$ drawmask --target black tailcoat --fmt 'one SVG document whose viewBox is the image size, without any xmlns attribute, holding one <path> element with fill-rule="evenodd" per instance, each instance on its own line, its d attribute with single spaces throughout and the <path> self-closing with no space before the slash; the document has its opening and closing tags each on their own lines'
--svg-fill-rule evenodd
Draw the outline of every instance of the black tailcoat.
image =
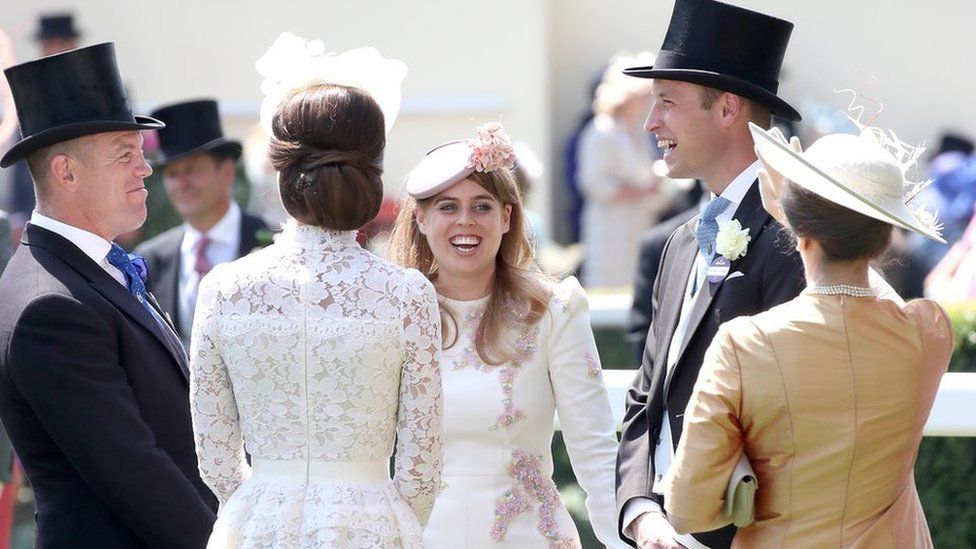
<svg viewBox="0 0 976 549">
<path fill-rule="evenodd" d="M 205 546 L 215 519 L 216 499 L 199 477 L 190 415 L 186 355 L 173 334 L 168 334 L 129 291 L 67 239 L 43 228 L 28 224 L 20 245 L 0 279 L 0 415 L 30 480 L 35 496 L 37 530 L 36 548 L 200 548 Z"/>
</svg>

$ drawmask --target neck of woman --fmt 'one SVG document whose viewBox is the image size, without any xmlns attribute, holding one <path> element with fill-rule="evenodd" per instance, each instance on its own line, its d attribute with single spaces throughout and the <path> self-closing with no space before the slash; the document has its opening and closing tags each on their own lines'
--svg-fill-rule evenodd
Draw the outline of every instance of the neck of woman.
<svg viewBox="0 0 976 549">
<path fill-rule="evenodd" d="M 495 270 L 493 269 L 488 272 L 465 275 L 440 272 L 434 282 L 434 286 L 438 294 L 449 299 L 460 301 L 472 301 L 485 297 L 493 292 Z"/>
<path fill-rule="evenodd" d="M 868 274 L 869 260 L 865 259 L 846 261 L 829 261 L 822 258 L 810 261 L 804 258 L 805 278 L 808 287 L 821 286 L 829 286 L 843 284 L 866 288 L 870 287 Z"/>
</svg>

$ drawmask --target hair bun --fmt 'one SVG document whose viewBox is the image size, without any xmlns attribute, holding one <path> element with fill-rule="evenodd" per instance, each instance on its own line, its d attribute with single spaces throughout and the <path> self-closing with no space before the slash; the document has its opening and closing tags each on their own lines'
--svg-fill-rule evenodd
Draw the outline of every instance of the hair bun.
<svg viewBox="0 0 976 549">
<path fill-rule="evenodd" d="M 382 168 L 378 160 L 358 151 L 324 150 L 319 149 L 310 152 L 300 159 L 300 167 L 303 172 L 314 171 L 322 167 L 346 165 L 362 172 L 367 176 L 374 176 L 382 174 Z"/>
</svg>

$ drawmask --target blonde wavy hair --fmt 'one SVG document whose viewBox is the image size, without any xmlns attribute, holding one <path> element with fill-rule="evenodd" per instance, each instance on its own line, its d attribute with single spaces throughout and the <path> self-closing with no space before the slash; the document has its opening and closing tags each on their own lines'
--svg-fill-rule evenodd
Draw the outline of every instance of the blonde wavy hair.
<svg viewBox="0 0 976 549">
<path fill-rule="evenodd" d="M 527 235 L 521 197 L 513 175 L 505 168 L 491 171 L 472 173 L 468 178 L 486 190 L 503 205 L 511 205 L 510 228 L 503 236 L 496 258 L 492 293 L 476 331 L 475 346 L 480 359 L 486 364 L 498 365 L 513 360 L 515 350 L 503 335 L 506 329 L 536 325 L 546 312 L 551 295 L 549 280 L 536 266 L 533 250 Z M 434 283 L 438 278 L 438 267 L 426 237 L 420 231 L 416 218 L 416 210 L 429 208 L 437 196 L 419 200 L 408 197 L 398 215 L 393 229 L 390 246 L 390 260 L 401 266 L 417 269 Z M 441 299 L 440 304 L 444 349 L 451 348 L 458 340 L 458 320 Z"/>
</svg>

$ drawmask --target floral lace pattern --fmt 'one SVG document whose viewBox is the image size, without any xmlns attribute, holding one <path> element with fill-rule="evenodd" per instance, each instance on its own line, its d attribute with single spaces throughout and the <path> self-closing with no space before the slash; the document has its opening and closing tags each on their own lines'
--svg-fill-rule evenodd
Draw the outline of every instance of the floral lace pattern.
<svg viewBox="0 0 976 549">
<path fill-rule="evenodd" d="M 413 522 L 417 541 L 431 509 L 439 486 L 442 463 L 442 410 L 439 314 L 433 287 L 418 271 L 400 269 L 358 247 L 354 232 L 333 232 L 290 222 L 275 244 L 240 260 L 214 268 L 201 285 L 191 347 L 191 405 L 201 476 L 223 503 L 216 531 L 247 533 L 248 539 L 288 539 L 287 546 L 306 546 L 304 539 L 326 540 L 339 535 L 342 547 L 395 547 L 397 529 L 409 537 Z M 375 485 L 354 485 L 339 489 L 327 483 L 312 484 L 305 490 L 274 489 L 266 480 L 252 479 L 244 458 L 244 440 L 251 456 L 269 460 L 365 461 L 389 458 L 396 438 L 395 475 L 387 493 L 377 495 Z M 281 505 L 270 506 L 263 498 L 282 499 Z M 262 547 L 278 544 L 256 541 L 245 546 Z M 397 516 L 404 509 L 412 510 L 412 517 Z M 328 519 L 332 523 L 319 527 L 312 523 Z M 268 513 L 249 512 L 264 505 Z"/>
<path fill-rule="evenodd" d="M 550 549 L 567 549 L 579 547 L 574 538 L 563 537 L 559 534 L 555 512 L 564 505 L 557 490 L 551 479 L 542 473 L 542 456 L 529 454 L 521 450 L 513 450 L 512 459 L 507 469 L 509 475 L 514 481 L 514 486 L 505 492 L 496 502 L 495 520 L 491 530 L 491 538 L 497 542 L 504 541 L 508 526 L 517 515 L 530 510 L 533 504 L 538 506 L 538 516 L 537 528 L 547 541 Z"/>
</svg>

